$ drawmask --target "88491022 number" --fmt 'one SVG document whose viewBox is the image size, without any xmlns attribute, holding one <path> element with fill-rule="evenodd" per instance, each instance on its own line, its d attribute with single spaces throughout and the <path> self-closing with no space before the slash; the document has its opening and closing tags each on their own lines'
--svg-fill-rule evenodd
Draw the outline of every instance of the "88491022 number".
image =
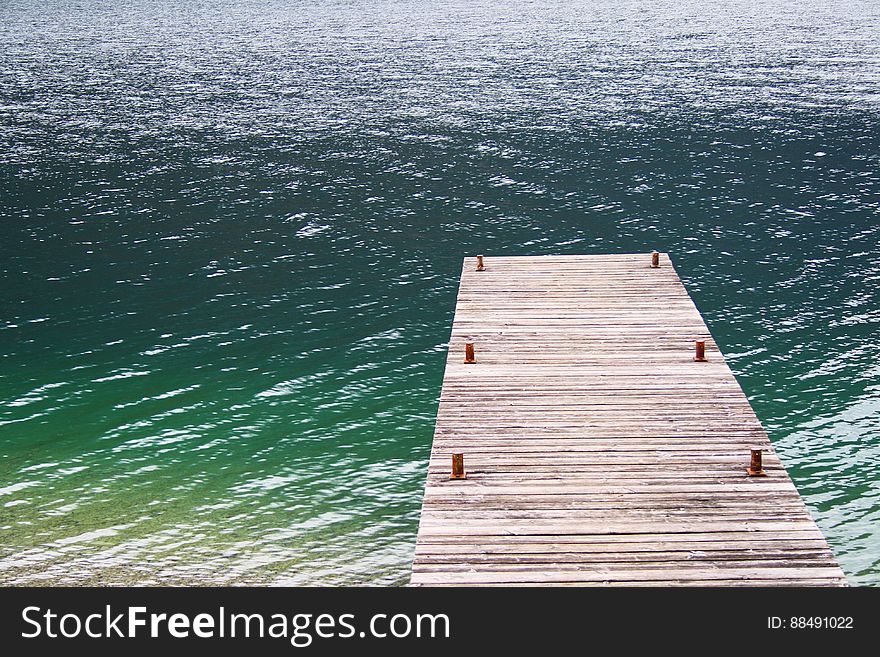
<svg viewBox="0 0 880 657">
<path fill-rule="evenodd" d="M 814 617 L 789 617 L 789 628 L 794 629 L 853 629 L 853 617 L 826 617 L 816 616 Z"/>
</svg>

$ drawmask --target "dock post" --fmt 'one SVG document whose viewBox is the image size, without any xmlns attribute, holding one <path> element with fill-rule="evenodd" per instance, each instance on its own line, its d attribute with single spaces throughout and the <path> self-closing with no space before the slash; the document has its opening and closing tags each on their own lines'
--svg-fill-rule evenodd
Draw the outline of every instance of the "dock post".
<svg viewBox="0 0 880 657">
<path fill-rule="evenodd" d="M 766 476 L 766 473 L 763 468 L 762 461 L 762 454 L 763 450 L 760 448 L 751 448 L 751 457 L 750 466 L 747 470 L 748 476 Z"/>
<path fill-rule="evenodd" d="M 651 264 L 651 268 L 659 268 L 659 252 L 655 251 L 653 251 L 651 255 L 652 259 Z"/>
<path fill-rule="evenodd" d="M 466 479 L 467 475 L 464 469 L 463 453 L 452 453 L 452 471 L 450 477 L 451 480 Z"/>
<path fill-rule="evenodd" d="M 694 361 L 699 362 L 707 362 L 707 359 L 705 355 L 705 341 L 695 341 L 695 352 Z"/>
<path fill-rule="evenodd" d="M 476 256 L 477 260 L 476 271 L 483 271 L 485 270 L 484 261 L 484 256 L 482 255 L 478 255 Z"/>
<path fill-rule="evenodd" d="M 474 342 L 467 342 L 465 345 L 465 357 L 464 364 L 472 364 L 476 363 L 475 357 L 474 346 Z"/>
</svg>

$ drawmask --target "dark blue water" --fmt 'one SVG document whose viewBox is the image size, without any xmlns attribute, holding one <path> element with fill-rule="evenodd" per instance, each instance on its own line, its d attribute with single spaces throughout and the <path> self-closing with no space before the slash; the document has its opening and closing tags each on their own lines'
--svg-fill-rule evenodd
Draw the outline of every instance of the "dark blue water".
<svg viewBox="0 0 880 657">
<path fill-rule="evenodd" d="M 6 1 L 0 4 L 0 583 L 217 583 L 398 584 L 407 582 L 461 258 L 466 255 L 668 251 L 852 583 L 880 584 L 880 271 L 880 6 L 873 2 L 667 2 L 381 1 L 365 3 L 250 0 L 71 2 Z"/>
</svg>

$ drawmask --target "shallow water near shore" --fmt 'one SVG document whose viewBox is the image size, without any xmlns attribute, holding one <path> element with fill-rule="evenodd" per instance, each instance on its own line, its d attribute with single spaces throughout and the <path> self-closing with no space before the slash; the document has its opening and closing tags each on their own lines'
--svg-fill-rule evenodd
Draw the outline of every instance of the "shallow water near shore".
<svg viewBox="0 0 880 657">
<path fill-rule="evenodd" d="M 397 2 L 168 1 L 48 3 L 14 0 L 0 8 L 0 571 L 3 584 L 405 584 L 408 576 L 462 256 L 478 253 L 520 255 L 668 251 L 852 584 L 880 585 L 880 246 L 880 7 L 876 3 L 688 2 Z"/>
</svg>

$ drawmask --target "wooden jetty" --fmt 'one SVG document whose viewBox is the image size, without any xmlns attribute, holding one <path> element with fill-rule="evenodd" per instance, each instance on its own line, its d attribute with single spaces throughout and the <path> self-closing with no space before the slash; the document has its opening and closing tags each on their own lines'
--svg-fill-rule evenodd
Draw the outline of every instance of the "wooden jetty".
<svg viewBox="0 0 880 657">
<path fill-rule="evenodd" d="M 639 586 L 846 585 L 846 578 L 770 444 L 766 434 L 666 254 L 466 258 L 464 264 L 439 407 L 411 579 L 412 585 L 618 585 Z M 704 361 L 696 360 L 699 341 L 704 343 Z"/>
</svg>

